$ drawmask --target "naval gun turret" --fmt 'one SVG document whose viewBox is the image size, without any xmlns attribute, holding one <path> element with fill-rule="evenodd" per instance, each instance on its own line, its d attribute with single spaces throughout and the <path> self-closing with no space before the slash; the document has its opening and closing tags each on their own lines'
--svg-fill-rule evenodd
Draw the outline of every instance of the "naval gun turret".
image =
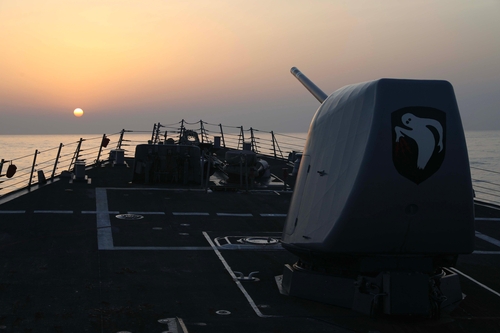
<svg viewBox="0 0 500 333">
<path fill-rule="evenodd" d="M 451 84 L 445 81 L 425 80 L 382 79 L 346 86 L 327 96 L 297 69 L 292 67 L 292 72 L 321 103 L 311 122 L 292 199 L 282 237 L 282 246 L 300 258 L 294 265 L 285 265 L 281 289 L 287 294 L 351 308 L 369 314 L 373 313 L 438 316 L 441 311 L 451 309 L 463 298 L 457 275 L 447 267 L 455 266 L 458 255 L 472 253 L 474 245 L 474 228 L 473 193 L 466 143 L 456 100 Z"/>
</svg>

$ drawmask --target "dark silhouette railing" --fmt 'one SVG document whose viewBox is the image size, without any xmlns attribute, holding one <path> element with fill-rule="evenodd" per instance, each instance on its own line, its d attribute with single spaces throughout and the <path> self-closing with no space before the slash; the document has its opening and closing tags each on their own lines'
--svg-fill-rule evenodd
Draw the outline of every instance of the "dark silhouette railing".
<svg viewBox="0 0 500 333">
<path fill-rule="evenodd" d="M 87 167 L 92 167 L 108 161 L 111 152 L 118 149 L 123 150 L 125 157 L 133 157 L 136 145 L 145 143 L 160 144 L 170 139 L 177 143 L 186 131 L 195 131 L 198 135 L 201 143 L 213 143 L 217 136 L 222 147 L 230 149 L 243 149 L 245 144 L 250 145 L 250 149 L 258 154 L 284 160 L 288 159 L 288 153 L 292 151 L 302 151 L 305 143 L 305 137 L 262 131 L 253 128 L 245 129 L 241 126 L 227 126 L 220 124 L 213 124 L 202 121 L 191 123 L 182 120 L 177 123 L 164 125 L 160 123 L 154 124 L 152 131 L 122 130 L 116 133 L 88 138 L 81 138 L 77 141 L 66 143 L 61 143 L 57 146 L 44 150 L 35 150 L 33 154 L 0 160 L 0 196 L 37 185 L 52 181 L 64 171 L 74 172 L 75 163 L 84 161 Z M 15 173 L 11 176 L 12 169 L 16 169 Z"/>
<path fill-rule="evenodd" d="M 109 135 L 105 134 L 99 137 L 81 138 L 77 141 L 66 143 L 61 143 L 57 146 L 44 150 L 35 150 L 33 154 L 0 160 L 0 196 L 25 188 L 52 180 L 60 175 L 62 171 L 73 171 L 76 161 L 85 161 L 87 167 L 91 167 L 109 160 L 110 151 L 123 148 L 125 157 L 133 157 L 136 145 L 146 143 L 158 144 L 169 139 L 179 142 L 181 136 L 187 131 L 195 131 L 199 136 L 201 143 L 212 143 L 217 136 L 222 147 L 232 149 L 243 149 L 245 143 L 249 145 L 251 150 L 258 154 L 284 160 L 288 159 L 288 153 L 293 151 L 302 152 L 305 142 L 305 135 L 278 134 L 272 131 L 268 132 L 252 128 L 245 129 L 241 126 L 230 126 L 208 123 L 201 120 L 193 123 L 182 120 L 177 123 L 164 125 L 160 123 L 154 124 L 152 131 L 123 130 Z M 500 205 L 500 183 L 491 179 L 500 179 L 500 172 L 472 166 L 471 171 L 476 200 L 487 203 Z M 17 166 L 15 174 L 10 177 L 10 173 Z"/>
<path fill-rule="evenodd" d="M 500 205 L 500 182 L 492 181 L 488 179 L 500 179 L 500 172 L 495 171 L 477 167 L 471 166 L 471 171 L 473 183 L 474 192 L 476 200 L 491 204 Z"/>
</svg>

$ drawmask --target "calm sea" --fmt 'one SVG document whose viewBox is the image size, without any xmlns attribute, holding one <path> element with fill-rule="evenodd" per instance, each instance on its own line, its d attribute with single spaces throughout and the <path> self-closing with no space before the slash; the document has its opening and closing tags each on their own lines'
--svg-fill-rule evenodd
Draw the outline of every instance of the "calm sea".
<svg viewBox="0 0 500 333">
<path fill-rule="evenodd" d="M 59 147 L 60 143 L 64 144 L 61 150 L 57 172 L 65 169 L 65 163 L 69 164 L 82 138 L 86 139 L 81 144 L 82 155 L 87 154 L 87 161 L 91 162 L 95 160 L 103 135 L 85 135 L 0 135 L 0 158 L 5 160 L 2 173 L 6 172 L 10 159 L 17 166 L 19 174 L 31 172 L 35 150 L 38 150 L 35 170 L 44 169 L 46 176 L 50 176 Z M 466 136 L 474 188 L 477 197 L 489 201 L 500 202 L 500 131 L 467 131 Z M 300 150 L 305 142 L 306 133 L 295 133 L 291 134 L 276 135 L 277 141 L 283 151 Z M 134 145 L 144 143 L 151 138 L 151 133 L 126 133 L 124 137 L 125 141 L 122 148 L 127 149 L 129 155 L 133 155 Z M 102 157 L 109 153 L 109 149 L 115 148 L 119 138 L 119 134 L 109 135 L 110 142 L 107 148 L 102 152 Z"/>
</svg>

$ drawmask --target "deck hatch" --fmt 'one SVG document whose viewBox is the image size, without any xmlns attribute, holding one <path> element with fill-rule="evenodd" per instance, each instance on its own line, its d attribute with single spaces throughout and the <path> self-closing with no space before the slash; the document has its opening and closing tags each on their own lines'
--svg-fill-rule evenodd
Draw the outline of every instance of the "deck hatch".
<svg viewBox="0 0 500 333">
<path fill-rule="evenodd" d="M 267 236 L 228 236 L 216 237 L 214 240 L 215 245 L 220 248 L 225 249 L 252 250 L 283 250 L 281 243 L 281 239 L 277 233 L 273 237 Z"/>
<path fill-rule="evenodd" d="M 239 240 L 238 241 L 238 242 L 254 244 L 255 245 L 268 245 L 275 244 L 279 243 L 279 240 L 271 237 L 246 237 Z"/>
<path fill-rule="evenodd" d="M 137 214 L 120 214 L 115 216 L 116 218 L 124 220 L 136 220 L 143 219 L 144 217 L 144 216 Z"/>
</svg>

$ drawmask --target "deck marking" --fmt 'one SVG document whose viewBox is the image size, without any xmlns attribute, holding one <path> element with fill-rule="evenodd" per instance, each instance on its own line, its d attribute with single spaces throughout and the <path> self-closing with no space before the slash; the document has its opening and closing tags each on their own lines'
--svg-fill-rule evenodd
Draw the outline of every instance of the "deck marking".
<svg viewBox="0 0 500 333">
<path fill-rule="evenodd" d="M 82 214 L 96 214 L 99 212 L 95 211 L 81 211 Z M 107 211 L 108 214 L 118 214 L 121 212 L 117 211 Z"/>
<path fill-rule="evenodd" d="M 4 211 L 0 211 L 0 214 L 22 214 L 27 212 L 24 210 L 2 210 Z"/>
<path fill-rule="evenodd" d="M 172 212 L 172 215 L 177 216 L 208 216 L 211 214 L 204 212 Z"/>
<path fill-rule="evenodd" d="M 133 211 L 129 211 L 128 214 L 146 215 L 165 215 L 165 213 L 163 212 L 145 212 Z"/>
<path fill-rule="evenodd" d="M 178 323 L 181 327 L 182 332 L 180 333 L 188 333 L 187 327 L 186 326 L 182 318 L 178 317 L 176 317 L 178 321 Z"/>
<path fill-rule="evenodd" d="M 204 192 L 204 189 L 184 189 L 164 188 L 130 188 L 110 187 L 105 188 L 108 190 L 130 191 L 146 191 L 150 190 L 157 191 L 181 192 Z"/>
<path fill-rule="evenodd" d="M 258 316 L 262 318 L 280 317 L 282 316 L 270 315 L 264 315 L 259 309 L 251 297 L 236 276 L 222 255 L 208 235 L 204 230 L 202 233 L 210 245 L 213 250 L 216 254 L 238 287 L 242 292 L 253 309 Z"/>
<path fill-rule="evenodd" d="M 476 205 L 485 207 L 497 210 L 500 210 L 500 208 L 493 206 L 493 204 L 481 202 L 475 201 L 474 204 L 476 204 Z"/>
<path fill-rule="evenodd" d="M 474 282 L 485 289 L 500 297 L 500 293 L 492 289 L 476 280 L 460 271 L 459 270 L 452 267 L 449 267 L 449 269 L 461 275 Z"/>
<path fill-rule="evenodd" d="M 207 246 L 198 246 L 200 247 L 194 246 L 187 246 L 181 247 L 183 246 L 163 247 L 154 247 L 134 246 L 117 246 L 112 248 L 112 250 L 146 250 L 153 251 L 157 250 L 168 251 L 193 251 L 208 250 L 212 250 L 212 248 Z"/>
<path fill-rule="evenodd" d="M 107 193 L 105 188 L 96 188 L 96 207 L 97 215 L 96 213 L 97 225 L 98 249 L 101 250 L 108 250 L 113 249 L 113 238 L 112 234 L 111 225 L 108 208 Z"/>
<path fill-rule="evenodd" d="M 477 217 L 476 216 L 475 221 L 500 221 L 500 218 L 485 218 Z"/>
<path fill-rule="evenodd" d="M 477 231 L 475 231 L 475 236 L 496 246 L 500 247 L 500 241 L 496 239 L 481 233 Z"/>
<path fill-rule="evenodd" d="M 260 214 L 261 217 L 285 217 L 288 215 L 286 214 Z"/>
<path fill-rule="evenodd" d="M 216 213 L 218 217 L 219 216 L 224 216 L 241 217 L 252 217 L 253 215 L 254 214 L 246 213 Z"/>
<path fill-rule="evenodd" d="M 60 214 L 73 214 L 73 211 L 71 210 L 34 210 L 34 213 L 43 213 Z"/>
<path fill-rule="evenodd" d="M 495 255 L 499 255 L 500 253 L 500 251 L 481 251 L 477 250 L 479 251 L 473 251 L 472 254 L 478 254 Z"/>
</svg>

